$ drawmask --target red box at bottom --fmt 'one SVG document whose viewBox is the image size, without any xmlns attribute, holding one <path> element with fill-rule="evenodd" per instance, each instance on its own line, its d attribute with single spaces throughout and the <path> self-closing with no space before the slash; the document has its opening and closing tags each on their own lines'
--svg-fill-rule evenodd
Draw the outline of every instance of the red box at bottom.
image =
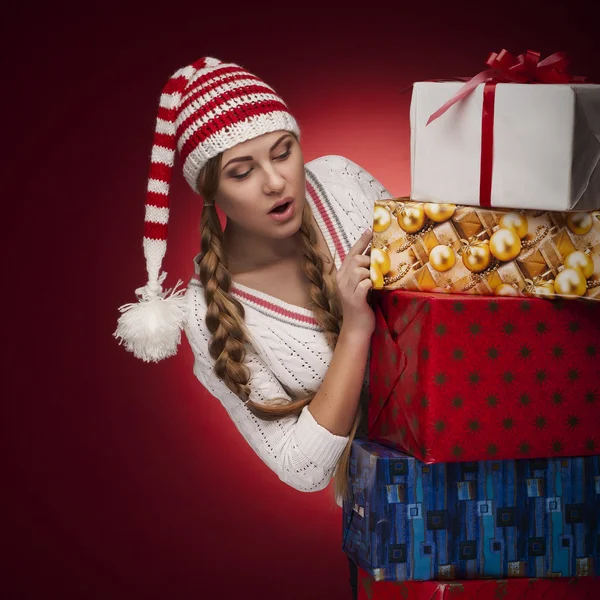
<svg viewBox="0 0 600 600">
<path fill-rule="evenodd" d="M 403 582 L 377 581 L 362 568 L 358 567 L 358 600 L 484 600 L 488 599 L 561 600 L 597 600 L 600 596 L 600 578 L 592 577 L 572 577 L 566 578 L 528 579 L 522 578 L 495 580 L 476 580 L 445 582 L 439 581 L 411 581 Z"/>
</svg>

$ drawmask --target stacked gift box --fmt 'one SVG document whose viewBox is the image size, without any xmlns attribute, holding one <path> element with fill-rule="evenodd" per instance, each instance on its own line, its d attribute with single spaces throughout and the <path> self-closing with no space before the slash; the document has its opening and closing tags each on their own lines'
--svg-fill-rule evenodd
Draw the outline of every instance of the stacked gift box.
<svg viewBox="0 0 600 600">
<path fill-rule="evenodd" d="M 600 570 L 600 156 L 600 86 L 577 83 L 567 74 L 561 54 L 544 63 L 530 53 L 514 59 L 505 52 L 490 57 L 491 75 L 472 82 L 427 82 L 414 84 L 411 106 L 411 198 L 382 199 L 375 204 L 371 256 L 372 302 L 377 322 L 371 345 L 368 440 L 354 440 L 349 471 L 351 499 L 344 503 L 344 551 L 357 563 L 367 597 L 441 597 L 461 592 L 467 597 L 493 597 L 500 592 L 520 596 L 528 584 L 527 597 L 592 597 Z"/>
<path fill-rule="evenodd" d="M 416 582 L 375 582 L 369 573 L 358 567 L 358 600 L 440 600 L 468 600 L 495 599 L 552 600 L 596 600 L 598 596 L 598 583 L 590 578 L 533 579 L 493 580 L 467 580 L 459 582 L 440 582 L 436 581 Z"/>
<path fill-rule="evenodd" d="M 486 460 L 427 464 L 405 453 L 369 440 L 357 439 L 353 444 L 350 471 L 353 497 L 344 507 L 344 550 L 377 581 L 447 581 L 477 579 L 546 578 L 600 575 L 598 567 L 600 474 L 600 456 L 515 460 Z"/>
</svg>

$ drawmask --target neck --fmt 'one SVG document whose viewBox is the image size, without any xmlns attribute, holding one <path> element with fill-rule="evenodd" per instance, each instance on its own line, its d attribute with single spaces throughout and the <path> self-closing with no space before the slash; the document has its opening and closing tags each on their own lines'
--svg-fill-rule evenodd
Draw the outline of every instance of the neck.
<svg viewBox="0 0 600 600">
<path fill-rule="evenodd" d="M 276 238 L 268 238 L 241 228 L 230 221 L 224 232 L 224 249 L 227 256 L 228 268 L 232 274 L 251 271 L 286 259 L 295 258 L 299 256 L 301 246 L 300 242 L 301 232 L 299 231 L 290 237 L 282 239 Z"/>
</svg>

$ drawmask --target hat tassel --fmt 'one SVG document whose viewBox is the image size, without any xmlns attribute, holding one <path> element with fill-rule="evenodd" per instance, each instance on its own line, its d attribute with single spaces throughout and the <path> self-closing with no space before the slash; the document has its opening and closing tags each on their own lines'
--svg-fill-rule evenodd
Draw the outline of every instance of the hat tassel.
<svg viewBox="0 0 600 600">
<path fill-rule="evenodd" d="M 125 304 L 118 308 L 122 314 L 118 320 L 118 327 L 113 334 L 119 341 L 120 345 L 124 344 L 125 349 L 146 362 L 158 362 L 163 359 L 175 355 L 181 339 L 181 331 L 186 320 L 186 306 L 187 302 L 184 289 L 177 290 L 178 286 L 183 283 L 180 279 L 172 289 L 162 292 L 162 284 L 167 274 L 163 272 L 158 281 L 136 289 L 136 294 L 139 298 L 138 302 Z"/>
</svg>

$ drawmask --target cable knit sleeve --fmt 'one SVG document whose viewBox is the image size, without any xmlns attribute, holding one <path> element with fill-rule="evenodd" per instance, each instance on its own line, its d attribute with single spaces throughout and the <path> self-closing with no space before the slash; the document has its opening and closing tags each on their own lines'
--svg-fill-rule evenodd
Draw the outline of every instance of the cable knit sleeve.
<svg viewBox="0 0 600 600">
<path fill-rule="evenodd" d="M 209 333 L 204 322 L 205 304 L 201 288 L 197 285 L 190 284 L 187 291 L 188 305 L 188 317 L 185 332 L 194 354 L 194 374 L 206 389 L 220 401 L 244 438 L 266 465 L 277 474 L 282 481 L 298 490 L 308 492 L 324 489 L 329 483 L 335 466 L 349 438 L 333 434 L 316 422 L 306 406 L 298 417 L 292 416 L 274 421 L 266 421 L 258 418 L 245 407 L 241 399 L 230 390 L 214 373 L 213 367 L 214 363 L 208 352 Z M 251 399 L 258 403 L 265 403 L 274 398 L 290 398 L 274 375 L 248 343 L 245 363 L 251 371 Z"/>
<path fill-rule="evenodd" d="M 348 158 L 337 155 L 329 155 L 315 159 L 306 164 L 307 170 L 313 174 L 330 196 L 330 201 L 338 205 L 336 212 L 344 212 L 351 220 L 351 226 L 345 228 L 346 233 L 353 238 L 360 235 L 367 227 L 372 227 L 373 217 L 373 210 L 376 200 L 393 198 L 388 190 L 374 177 L 370 173 Z"/>
</svg>

